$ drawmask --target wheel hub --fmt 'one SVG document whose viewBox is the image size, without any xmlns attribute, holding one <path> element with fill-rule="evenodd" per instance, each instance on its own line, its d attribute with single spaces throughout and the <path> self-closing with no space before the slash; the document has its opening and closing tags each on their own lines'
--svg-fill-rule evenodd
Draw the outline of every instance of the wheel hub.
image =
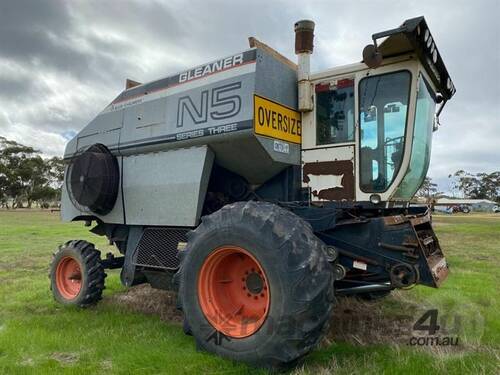
<svg viewBox="0 0 500 375">
<path fill-rule="evenodd" d="M 71 257 L 63 257 L 59 262 L 56 269 L 56 285 L 59 292 L 63 298 L 70 300 L 76 298 L 80 292 L 82 285 L 82 275 L 81 271 L 80 266 L 77 260 Z"/>
<path fill-rule="evenodd" d="M 206 318 L 215 329 L 229 337 L 242 338 L 250 336 L 259 330 L 268 315 L 270 303 L 270 296 L 267 279 L 262 267 L 255 257 L 248 251 L 240 247 L 232 246 L 223 246 L 214 250 L 207 258 L 201 268 L 198 277 L 198 298 L 202 311 Z"/>
<path fill-rule="evenodd" d="M 260 275 L 255 272 L 251 272 L 246 278 L 245 283 L 246 287 L 250 293 L 254 294 L 258 294 L 262 291 L 264 286 L 264 282 Z"/>
</svg>

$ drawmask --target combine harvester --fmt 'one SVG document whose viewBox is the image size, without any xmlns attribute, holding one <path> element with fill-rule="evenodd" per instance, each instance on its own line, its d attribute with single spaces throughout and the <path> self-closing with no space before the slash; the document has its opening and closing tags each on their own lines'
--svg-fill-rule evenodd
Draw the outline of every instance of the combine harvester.
<svg viewBox="0 0 500 375">
<path fill-rule="evenodd" d="M 438 127 L 438 115 L 456 91 L 423 16 L 405 21 L 400 27 L 373 35 L 373 42 L 363 50 L 362 62 L 310 74 L 314 24 L 311 20 L 295 23 L 297 65 L 252 37 L 249 50 L 144 85 L 127 79 L 127 88 L 69 142 L 64 155 L 67 162 L 61 212 L 63 221 L 84 221 L 94 234 L 106 236 L 124 256 L 107 255 L 103 260 L 94 245 L 82 240 L 69 241 L 55 254 L 51 268 L 51 286 L 55 299 L 65 305 L 90 306 L 101 299 L 107 269 L 121 268 L 121 281 L 126 287 L 148 282 L 155 288 L 178 290 L 178 306 L 184 313 L 184 332 L 193 335 L 199 348 L 258 366 L 277 367 L 293 364 L 315 347 L 329 324 L 336 294 L 378 299 L 394 289 L 420 284 L 437 288 L 447 276 L 448 267 L 432 227 L 430 213 L 426 207 L 410 207 L 409 202 L 425 178 L 429 163 L 432 134 Z"/>
</svg>

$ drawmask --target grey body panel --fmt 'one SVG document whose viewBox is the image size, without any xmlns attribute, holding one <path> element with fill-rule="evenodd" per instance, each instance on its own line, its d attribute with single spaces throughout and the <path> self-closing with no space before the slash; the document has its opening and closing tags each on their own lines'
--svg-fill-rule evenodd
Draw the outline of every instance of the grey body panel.
<svg viewBox="0 0 500 375">
<path fill-rule="evenodd" d="M 101 219 L 109 223 L 124 223 L 132 225 L 153 225 L 196 226 L 199 219 L 213 162 L 244 177 L 250 184 L 258 186 L 276 175 L 289 165 L 300 165 L 300 145 L 289 143 L 278 153 L 273 139 L 255 135 L 253 129 L 254 94 L 258 95 L 292 108 L 297 108 L 297 72 L 262 49 L 252 49 L 219 61 L 235 63 L 226 69 L 197 77 L 201 72 L 214 67 L 213 62 L 173 76 L 124 91 L 74 138 L 68 143 L 64 158 L 69 159 L 96 143 L 104 144 L 118 158 L 123 157 L 123 198 L 121 193 L 112 212 Z M 64 220 L 71 220 L 79 216 L 90 215 L 75 208 L 66 194 L 62 204 L 62 216 Z"/>
<path fill-rule="evenodd" d="M 202 205 L 207 186 L 214 157 L 212 152 L 205 146 L 195 148 L 179 149 L 154 153 L 135 155 L 124 157 L 123 164 L 124 178 L 123 183 L 126 223 L 130 225 L 153 225 L 182 226 L 196 226 L 201 213 Z"/>
<path fill-rule="evenodd" d="M 119 142 L 121 131 L 123 124 L 123 111 L 116 111 L 114 112 L 104 113 L 98 116 L 87 125 L 77 136 L 77 143 L 76 147 L 79 151 L 83 150 L 96 143 L 101 143 L 105 145 L 111 145 Z"/>
<path fill-rule="evenodd" d="M 135 106 L 125 110 L 125 123 L 120 141 L 120 149 L 125 149 L 138 144 L 148 144 L 154 142 L 166 143 L 179 141 L 185 139 L 198 138 L 203 128 L 203 136 L 207 136 L 216 132 L 218 127 L 236 124 L 239 130 L 251 128 L 253 116 L 253 107 L 242 104 L 251 102 L 252 98 L 254 79 L 254 73 L 231 78 L 181 92 Z M 210 119 L 211 113 L 204 113 L 196 124 L 184 106 L 183 111 L 179 111 L 179 100 L 186 99 L 185 103 L 193 104 L 199 110 L 203 110 L 200 103 L 210 102 L 213 98 L 213 92 L 217 93 L 225 89 L 235 87 L 232 91 L 240 97 L 241 104 L 239 113 L 231 117 L 219 119 Z"/>
<path fill-rule="evenodd" d="M 297 109 L 298 104 L 297 79 L 297 71 L 291 68 L 282 62 L 277 60 L 263 50 L 257 50 L 257 58 L 255 82 L 255 93 L 259 95 L 292 108 Z"/>
</svg>

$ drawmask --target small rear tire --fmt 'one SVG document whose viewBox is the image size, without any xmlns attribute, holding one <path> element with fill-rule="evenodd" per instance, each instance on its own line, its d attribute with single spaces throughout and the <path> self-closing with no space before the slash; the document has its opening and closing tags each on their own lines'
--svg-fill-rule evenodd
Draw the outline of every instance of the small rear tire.
<svg viewBox="0 0 500 375">
<path fill-rule="evenodd" d="M 64 305 L 75 305 L 81 307 L 87 307 L 96 303 L 102 298 L 102 292 L 105 288 L 104 284 L 106 276 L 104 269 L 101 263 L 100 251 L 96 249 L 93 244 L 83 240 L 72 240 L 59 247 L 58 251 L 54 254 L 50 268 L 51 289 L 55 300 Z"/>
</svg>

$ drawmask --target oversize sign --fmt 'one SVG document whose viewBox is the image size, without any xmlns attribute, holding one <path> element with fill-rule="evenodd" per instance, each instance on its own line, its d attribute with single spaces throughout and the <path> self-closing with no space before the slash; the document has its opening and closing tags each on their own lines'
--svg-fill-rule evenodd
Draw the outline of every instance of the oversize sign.
<svg viewBox="0 0 500 375">
<path fill-rule="evenodd" d="M 301 144 L 301 113 L 257 95 L 254 95 L 254 130 L 256 134 L 262 135 L 294 143 Z"/>
</svg>

